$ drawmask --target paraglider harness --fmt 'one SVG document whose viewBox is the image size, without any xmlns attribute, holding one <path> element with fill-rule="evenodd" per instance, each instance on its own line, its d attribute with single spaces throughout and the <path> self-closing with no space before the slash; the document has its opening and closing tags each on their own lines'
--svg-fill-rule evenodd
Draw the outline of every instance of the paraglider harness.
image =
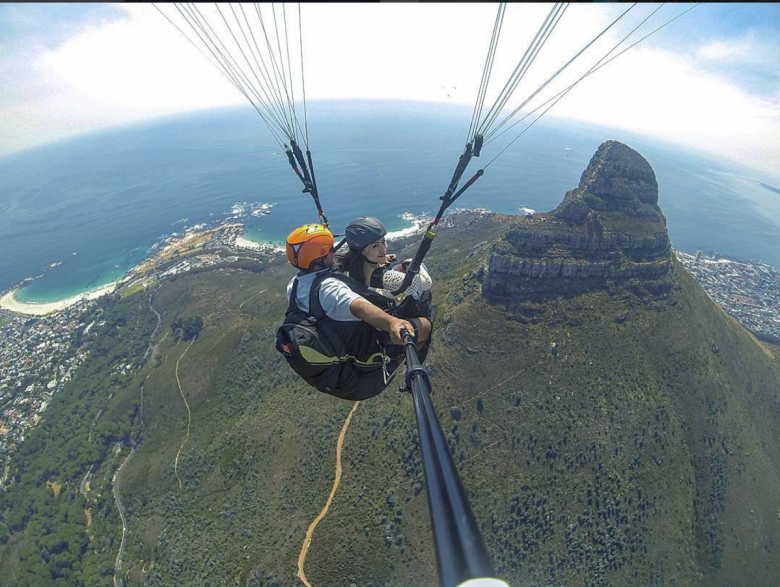
<svg viewBox="0 0 780 587">
<path fill-rule="evenodd" d="M 401 302 L 397 304 L 396 310 L 393 314 L 395 317 L 404 319 L 421 317 L 431 318 L 433 312 L 432 301 L 432 295 L 430 290 L 423 290 L 417 297 L 410 295 L 406 295 Z M 381 266 L 374 270 L 370 279 L 370 287 L 377 289 L 386 289 L 383 280 L 384 273 L 390 269 L 388 266 Z M 405 274 L 408 271 L 411 264 L 411 260 L 400 263 L 401 269 Z M 389 292 L 393 295 L 397 295 L 401 292 Z"/>
<path fill-rule="evenodd" d="M 319 273 L 313 282 L 309 294 L 309 312 L 302 311 L 296 303 L 298 280 L 294 281 L 284 322 L 276 332 L 276 348 L 285 358 L 292 369 L 310 385 L 323 392 L 347 400 L 367 399 L 380 393 L 390 383 L 398 366 L 397 354 L 388 351 L 389 340 L 386 334 L 362 321 L 340 321 L 329 318 L 325 313 L 319 299 L 319 292 L 324 279 L 337 279 L 375 306 L 398 318 L 410 319 L 430 315 L 430 292 L 416 300 L 409 296 L 399 305 L 395 300 L 345 275 L 336 273 L 329 269 Z M 429 342 L 420 351 L 420 358 L 424 361 Z M 428 314 L 420 313 L 428 308 Z"/>
</svg>

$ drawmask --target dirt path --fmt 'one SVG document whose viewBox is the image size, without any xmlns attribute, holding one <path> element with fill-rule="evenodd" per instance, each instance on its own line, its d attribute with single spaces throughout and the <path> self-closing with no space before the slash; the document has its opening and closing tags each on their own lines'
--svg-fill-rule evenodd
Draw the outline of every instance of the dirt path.
<svg viewBox="0 0 780 587">
<path fill-rule="evenodd" d="M 336 453 L 336 470 L 334 482 L 328 499 L 323 509 L 310 525 L 308 529 L 298 561 L 298 576 L 307 587 L 312 587 L 306 577 L 304 569 L 306 557 L 311 543 L 313 533 L 316 527 L 328 512 L 331 504 L 339 485 L 342 473 L 341 457 L 343 444 L 344 439 L 352 418 L 360 403 L 356 402 L 346 419 L 338 439 Z"/>
<path fill-rule="evenodd" d="M 249 301 L 263 293 L 264 293 L 268 290 L 266 289 L 265 289 L 253 295 L 249 298 L 240 304 L 239 309 L 240 309 Z"/>
<path fill-rule="evenodd" d="M 181 452 L 190 435 L 191 417 L 191 411 L 183 391 L 179 378 L 178 369 L 179 371 L 179 363 L 195 341 L 195 339 L 193 339 L 177 361 L 175 371 L 176 378 L 178 387 L 185 404 L 188 415 L 187 432 L 185 438 L 178 451 L 175 460 L 175 472 L 179 485 L 180 489 L 182 489 L 182 483 L 178 473 L 178 463 Z"/>
<path fill-rule="evenodd" d="M 80 487 L 80 493 L 86 498 L 89 490 L 89 485 L 92 474 L 94 468 L 94 464 L 92 464 L 82 480 Z"/>
</svg>

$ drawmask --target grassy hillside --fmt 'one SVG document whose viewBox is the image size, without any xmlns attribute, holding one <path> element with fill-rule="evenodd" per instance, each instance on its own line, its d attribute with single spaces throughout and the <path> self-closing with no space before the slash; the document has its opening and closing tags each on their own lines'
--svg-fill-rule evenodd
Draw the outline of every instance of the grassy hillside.
<svg viewBox="0 0 780 587">
<path fill-rule="evenodd" d="M 513 585 L 770 585 L 780 571 L 778 507 L 780 495 L 780 366 L 774 348 L 760 343 L 715 306 L 679 263 L 672 264 L 670 292 L 656 299 L 631 283 L 572 298 L 502 305 L 485 302 L 475 276 L 493 241 L 508 227 L 509 218 L 472 214 L 461 216 L 457 228 L 443 228 L 427 260 L 440 310 L 429 364 L 433 373 L 435 405 L 498 573 Z M 113 414 L 127 414 L 138 446 L 123 472 L 120 488 L 130 525 L 121 578 L 129 585 L 298 585 L 297 562 L 307 527 L 326 502 L 334 476 L 336 439 L 352 405 L 302 385 L 273 347 L 274 333 L 286 307 L 284 288 L 293 271 L 280 259 L 261 273 L 223 270 L 180 278 L 157 289 L 153 304 L 164 318 L 152 354 L 108 402 Z M 437 574 L 411 397 L 391 389 L 360 404 L 345 438 L 341 484 L 329 512 L 316 529 L 306 563 L 307 577 L 314 587 L 435 585 Z M 103 501 L 104 520 L 112 520 L 82 550 L 105 543 L 104 558 L 116 556 L 121 529 L 112 499 Z M 173 340 L 171 322 L 201 315 L 205 327 L 195 341 Z M 4 549 L 3 568 L 17 573 L 20 548 L 30 546 L 18 532 Z M 143 331 L 148 338 L 155 320 L 140 292 L 122 301 L 152 325 Z M 60 446 L 41 434 L 40 454 L 59 454 Z M 63 478 L 58 471 L 30 480 L 39 488 Z M 114 471 L 128 448 L 111 460 L 101 457 L 103 471 Z M 68 478 L 80 480 L 88 468 L 87 459 Z M 83 437 L 84 422 L 72 425 Z"/>
<path fill-rule="evenodd" d="M 674 264 L 671 277 L 676 286 L 664 300 L 637 297 L 623 289 L 507 309 L 489 305 L 476 295 L 453 309 L 451 323 L 439 337 L 445 343 L 435 358 L 442 363 L 437 383 L 452 382 L 447 402 L 470 410 L 472 418 L 460 420 L 457 447 L 487 446 L 494 437 L 499 441 L 462 471 L 475 495 L 491 495 L 488 500 L 477 498 L 479 519 L 490 521 L 488 534 L 498 566 L 513 584 L 676 584 L 737 585 L 752 577 L 755 584 L 770 585 L 780 563 L 774 545 L 779 537 L 777 519 L 780 434 L 779 365 L 772 353 L 715 306 L 679 264 Z M 496 331 L 507 355 L 487 354 L 497 346 Z M 475 438 L 483 429 L 486 439 Z"/>
</svg>

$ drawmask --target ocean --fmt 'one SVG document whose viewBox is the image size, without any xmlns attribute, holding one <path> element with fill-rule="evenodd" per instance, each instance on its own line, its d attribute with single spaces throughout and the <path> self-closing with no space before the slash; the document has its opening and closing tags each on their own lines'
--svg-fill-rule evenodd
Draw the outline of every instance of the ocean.
<svg viewBox="0 0 780 587">
<path fill-rule="evenodd" d="M 244 222 L 248 239 L 280 243 L 296 225 L 317 221 L 316 209 L 261 120 L 248 106 L 176 116 L 72 139 L 0 158 L 0 292 L 26 281 L 17 296 L 20 301 L 48 302 L 61 300 L 115 281 L 148 256 L 156 242 L 194 226 L 231 219 Z M 619 139 L 643 154 L 655 169 L 660 187 L 659 202 L 666 217 L 673 246 L 686 252 L 709 251 L 780 266 L 780 195 L 761 185 L 780 186 L 780 180 L 743 167 L 627 133 L 545 117 L 486 169 L 485 175 L 457 201 L 453 208 L 483 208 L 515 215 L 525 208 L 546 212 L 559 204 L 567 190 L 574 189 L 596 148 L 606 139 Z M 308 128 L 321 200 L 332 227 L 339 232 L 354 216 L 378 216 L 392 231 L 406 228 L 410 217 L 434 214 L 464 145 L 471 111 L 462 106 L 382 101 L 327 101 L 308 104 Z M 487 145 L 469 169 L 472 173 L 503 149 L 498 142 Z"/>
</svg>

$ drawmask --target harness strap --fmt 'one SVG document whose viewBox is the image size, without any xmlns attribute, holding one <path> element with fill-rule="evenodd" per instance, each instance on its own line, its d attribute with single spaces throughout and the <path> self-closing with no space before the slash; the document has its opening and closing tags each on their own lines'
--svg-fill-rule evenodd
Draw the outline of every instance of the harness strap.
<svg viewBox="0 0 780 587">
<path fill-rule="evenodd" d="M 324 273 L 317 276 L 312 284 L 309 295 L 309 314 L 315 318 L 318 319 L 325 317 L 325 313 L 322 307 L 319 297 L 319 292 L 321 285 L 325 278 L 330 277 L 329 273 Z"/>
<path fill-rule="evenodd" d="M 319 293 L 322 282 L 326 279 L 331 278 L 339 280 L 349 287 L 353 292 L 361 296 L 374 305 L 384 310 L 388 308 L 395 311 L 395 301 L 381 295 L 362 283 L 345 275 L 335 273 L 330 270 L 326 270 L 316 276 L 312 284 L 309 294 L 309 310 L 307 314 L 317 319 L 325 317 L 326 315 L 319 298 Z M 298 287 L 298 281 L 297 277 L 293 283 L 288 307 L 287 314 L 297 311 L 302 311 L 298 306 L 296 302 Z M 386 307 L 382 307 L 379 303 L 380 299 L 386 302 Z"/>
<path fill-rule="evenodd" d="M 293 281 L 293 285 L 291 290 L 290 299 L 288 304 L 288 308 L 286 312 L 286 316 L 291 314 L 291 313 L 300 311 L 300 310 L 296 302 L 298 281 L 297 278 Z"/>
</svg>

